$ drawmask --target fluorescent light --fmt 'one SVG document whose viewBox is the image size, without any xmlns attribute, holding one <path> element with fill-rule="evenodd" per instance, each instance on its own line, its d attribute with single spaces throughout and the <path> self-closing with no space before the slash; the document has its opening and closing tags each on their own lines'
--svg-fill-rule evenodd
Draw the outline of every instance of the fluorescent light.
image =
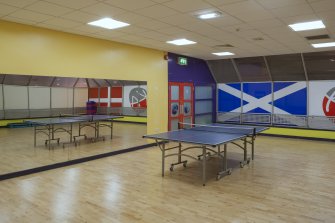
<svg viewBox="0 0 335 223">
<path fill-rule="evenodd" d="M 295 31 L 300 31 L 309 30 L 325 28 L 325 26 L 321 20 L 316 20 L 318 21 L 314 21 L 301 23 L 290 24 L 289 27 L 293 29 Z"/>
<path fill-rule="evenodd" d="M 206 20 L 204 19 L 210 19 L 218 17 L 222 16 L 221 15 L 221 13 L 219 12 L 209 12 L 211 13 L 207 13 L 199 15 L 198 18 Z"/>
<path fill-rule="evenodd" d="M 96 26 L 108 29 L 115 29 L 130 25 L 130 24 L 119 21 L 109 18 L 105 18 L 91 22 L 87 23 L 90 25 Z"/>
<path fill-rule="evenodd" d="M 334 47 L 335 46 L 335 42 L 326 42 L 328 43 L 324 43 L 310 44 L 315 48 L 319 48 L 330 47 Z"/>
<path fill-rule="evenodd" d="M 228 52 L 219 52 L 215 53 L 211 53 L 218 56 L 223 56 L 236 55 L 234 53 Z"/>
<path fill-rule="evenodd" d="M 184 39 L 175 39 L 177 40 L 167 41 L 167 43 L 177 45 L 184 45 L 195 44 L 196 42 L 190 40 Z"/>
</svg>

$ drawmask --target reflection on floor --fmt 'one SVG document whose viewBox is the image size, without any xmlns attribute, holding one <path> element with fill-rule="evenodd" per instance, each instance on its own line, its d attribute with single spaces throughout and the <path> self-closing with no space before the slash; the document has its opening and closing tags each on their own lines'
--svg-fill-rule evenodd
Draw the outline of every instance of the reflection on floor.
<svg viewBox="0 0 335 223">
<path fill-rule="evenodd" d="M 185 170 L 182 166 L 176 168 L 171 174 L 167 167 L 165 177 L 161 178 L 161 152 L 155 147 L 110 157 L 76 165 L 44 172 L 19 178 L 2 181 L 0 185 L 0 222 L 6 223 L 13 222 L 160 222 L 191 223 L 204 222 L 218 223 L 227 222 L 255 222 L 259 223 L 276 222 L 334 222 L 335 214 L 335 195 L 334 191 L 335 179 L 335 165 L 333 161 L 335 157 L 334 143 L 328 142 L 319 142 L 306 140 L 288 139 L 259 136 L 256 141 L 256 154 L 255 159 L 250 165 L 240 169 L 238 165 L 234 167 L 232 175 L 225 177 L 218 181 L 215 180 L 215 171 L 220 163 L 214 162 L 209 162 L 208 175 L 208 182 L 204 188 L 201 182 L 201 163 L 191 160 Z M 241 153 L 235 154 L 236 149 L 229 145 L 229 157 L 243 158 Z M 167 163 L 173 162 L 176 158 L 171 158 Z"/>
<path fill-rule="evenodd" d="M 33 137 L 34 133 L 33 128 L 0 128 L 0 153 L 2 158 L 0 160 L 0 174 L 18 171 L 51 164 L 80 158 L 118 150 L 141 145 L 147 144 L 146 140 L 142 139 L 142 137 L 146 132 L 146 125 L 141 124 L 137 124 L 114 122 L 113 139 L 110 139 L 110 132 L 108 128 L 102 128 L 99 135 L 106 136 L 106 140 L 92 143 L 82 141 L 77 147 L 73 144 L 66 145 L 63 150 L 62 144 L 58 146 L 57 143 L 53 144 L 53 148 L 49 150 L 44 144 L 45 135 L 37 134 L 37 147 L 33 147 Z M 69 135 L 65 133 L 56 133 L 61 138 L 61 142 L 69 142 Z M 94 131 L 90 128 L 84 128 L 84 132 L 89 136 L 94 136 Z M 78 132 L 76 128 L 74 132 Z"/>
</svg>

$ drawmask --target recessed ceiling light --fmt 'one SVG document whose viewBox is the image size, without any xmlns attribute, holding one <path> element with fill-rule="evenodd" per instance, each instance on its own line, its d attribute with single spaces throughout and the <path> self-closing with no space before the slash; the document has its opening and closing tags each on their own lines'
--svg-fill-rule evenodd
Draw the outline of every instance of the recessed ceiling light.
<svg viewBox="0 0 335 223">
<path fill-rule="evenodd" d="M 306 22 L 300 23 L 290 24 L 289 27 L 291 28 L 295 31 L 300 31 L 309 30 L 325 28 L 325 26 L 321 20 L 317 20 L 317 21 Z"/>
<path fill-rule="evenodd" d="M 330 47 L 334 47 L 335 46 L 335 42 L 326 42 L 328 43 L 324 43 L 310 44 L 315 48 L 319 48 Z"/>
<path fill-rule="evenodd" d="M 198 14 L 198 18 L 206 20 L 206 19 L 210 19 L 220 17 L 222 15 L 221 12 L 208 12 L 210 13 L 206 13 L 199 15 Z"/>
<path fill-rule="evenodd" d="M 219 52 L 215 53 L 211 53 L 218 56 L 223 56 L 236 55 L 234 53 L 228 52 Z"/>
<path fill-rule="evenodd" d="M 190 40 L 184 39 L 175 39 L 177 40 L 167 41 L 167 43 L 177 45 L 186 45 L 195 44 L 196 42 Z"/>
<path fill-rule="evenodd" d="M 129 26 L 130 24 L 119 21 L 109 18 L 105 18 L 91 22 L 87 23 L 90 25 L 96 26 L 108 29 L 115 29 L 120 28 L 125 26 Z"/>
</svg>

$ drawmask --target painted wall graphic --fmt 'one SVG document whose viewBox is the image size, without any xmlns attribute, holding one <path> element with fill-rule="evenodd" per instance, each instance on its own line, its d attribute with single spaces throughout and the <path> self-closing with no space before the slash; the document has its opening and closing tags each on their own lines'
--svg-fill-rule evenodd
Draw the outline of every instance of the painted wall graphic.
<svg viewBox="0 0 335 223">
<path fill-rule="evenodd" d="M 243 91 L 240 83 L 222 84 L 218 84 L 218 111 L 223 112 L 229 112 L 258 113 L 267 114 L 272 113 L 272 106 L 274 114 L 282 114 L 303 115 L 307 115 L 307 91 L 306 82 L 277 82 L 273 83 L 273 99 L 272 96 L 271 82 L 264 82 L 262 83 L 243 83 Z M 241 101 L 243 97 L 242 106 L 241 108 Z"/>
<path fill-rule="evenodd" d="M 124 86 L 124 99 L 123 97 L 124 103 L 124 107 L 141 108 L 146 108 L 147 106 L 147 86 L 145 85 L 137 86 L 133 85 L 135 86 Z"/>
<path fill-rule="evenodd" d="M 113 107 L 122 107 L 122 102 L 123 100 L 122 96 L 123 88 L 122 86 L 113 86 L 112 88 L 111 86 L 110 93 L 111 96 L 110 101 L 110 106 Z"/>
<path fill-rule="evenodd" d="M 273 100 L 274 110 L 274 114 L 280 114 L 303 115 L 307 115 L 307 87 L 306 82 L 274 82 L 273 89 L 274 95 L 273 93 L 274 102 Z"/>
<path fill-rule="evenodd" d="M 309 100 L 309 115 L 320 116 L 335 116 L 335 81 L 310 81 L 309 85 L 310 87 L 310 97 L 313 100 Z"/>
<path fill-rule="evenodd" d="M 244 101 L 242 109 L 243 114 L 244 113 L 271 113 L 272 111 L 272 98 L 271 83 L 269 82 L 264 82 L 262 83 L 243 83 L 243 96 L 242 96 Z"/>
<path fill-rule="evenodd" d="M 241 89 L 241 84 L 239 83 L 232 83 L 228 84 L 218 84 L 218 111 L 221 112 L 236 112 L 240 113 L 241 111 L 241 98 L 242 94 Z"/>
</svg>

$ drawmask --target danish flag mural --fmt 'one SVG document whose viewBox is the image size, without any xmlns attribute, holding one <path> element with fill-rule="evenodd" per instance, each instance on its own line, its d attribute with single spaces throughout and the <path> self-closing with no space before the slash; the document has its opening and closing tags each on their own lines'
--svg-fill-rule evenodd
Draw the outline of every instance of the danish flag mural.
<svg viewBox="0 0 335 223">
<path fill-rule="evenodd" d="M 262 83 L 243 83 L 243 87 L 240 83 L 224 84 L 218 84 L 218 105 L 219 111 L 224 112 L 263 113 L 272 113 L 272 108 L 274 114 L 306 115 L 307 111 L 307 91 L 306 82 L 275 82 L 273 85 L 273 94 L 272 96 L 271 83 L 267 82 Z"/>
</svg>

